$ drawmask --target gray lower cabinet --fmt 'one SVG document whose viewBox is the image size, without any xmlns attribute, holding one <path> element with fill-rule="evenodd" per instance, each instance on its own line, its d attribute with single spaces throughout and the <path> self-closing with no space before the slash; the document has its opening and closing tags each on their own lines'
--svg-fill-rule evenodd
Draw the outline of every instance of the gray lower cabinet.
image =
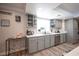
<svg viewBox="0 0 79 59">
<path fill-rule="evenodd" d="M 59 45 L 61 40 L 60 39 L 60 34 L 56 34 L 55 37 L 55 45 Z"/>
<path fill-rule="evenodd" d="M 28 44 L 29 42 L 28 47 L 29 53 L 37 52 L 37 51 L 47 48 L 51 47 L 55 45 L 57 45 L 66 41 L 65 38 L 65 34 L 61 34 L 57 35 L 49 35 L 36 37 L 29 37 L 28 40 Z"/>
<path fill-rule="evenodd" d="M 39 36 L 37 42 L 38 40 L 38 45 L 37 43 L 38 47 L 38 50 L 40 50 L 44 49 L 44 36 L 41 36 L 40 38 Z"/>
<path fill-rule="evenodd" d="M 62 43 L 66 42 L 66 34 L 60 34 L 60 43 Z"/>
<path fill-rule="evenodd" d="M 63 42 L 66 42 L 66 34 L 63 34 Z"/>
<path fill-rule="evenodd" d="M 60 43 L 63 43 L 64 41 L 63 35 L 61 33 L 60 37 L 60 41 L 61 39 Z"/>
<path fill-rule="evenodd" d="M 55 35 L 51 35 L 50 38 L 51 39 L 50 42 L 50 46 L 54 46 L 55 44 Z"/>
<path fill-rule="evenodd" d="M 29 38 L 29 53 L 32 53 L 37 51 L 38 50 L 37 47 L 37 37 L 31 37 L 33 38 Z"/>
<path fill-rule="evenodd" d="M 50 36 L 48 35 L 49 36 L 45 36 L 44 40 L 45 38 L 45 48 L 51 47 L 50 46 Z"/>
</svg>

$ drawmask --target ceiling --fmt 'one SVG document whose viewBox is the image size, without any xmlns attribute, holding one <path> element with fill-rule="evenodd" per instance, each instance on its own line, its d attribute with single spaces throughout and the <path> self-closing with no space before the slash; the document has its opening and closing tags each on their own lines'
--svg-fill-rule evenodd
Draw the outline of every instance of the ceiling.
<svg viewBox="0 0 79 59">
<path fill-rule="evenodd" d="M 58 7 L 67 11 L 73 14 L 73 13 L 77 14 L 75 13 L 79 13 L 79 3 L 64 3 L 58 6 Z"/>
<path fill-rule="evenodd" d="M 55 18 L 66 18 L 79 16 L 79 3 L 0 3 L 0 9 L 3 7 L 7 9 L 16 10 L 22 11 L 26 13 L 30 13 L 38 16 L 39 17 L 52 19 Z"/>
<path fill-rule="evenodd" d="M 63 15 L 61 13 L 54 10 L 59 4 L 60 6 L 60 3 L 27 3 L 26 6 L 26 13 L 29 13 L 37 15 L 38 17 L 49 18 L 56 18 L 56 17 L 58 14 Z"/>
<path fill-rule="evenodd" d="M 57 7 L 66 11 L 71 14 L 73 15 L 71 16 L 79 16 L 79 3 L 64 3 L 60 5 Z"/>
<path fill-rule="evenodd" d="M 57 7 L 57 6 L 61 4 L 59 3 L 27 3 L 26 7 L 33 7 L 35 9 L 41 8 L 46 9 L 53 9 Z"/>
<path fill-rule="evenodd" d="M 0 3 L 0 6 L 6 6 L 13 7 L 17 8 L 24 9 L 24 7 L 25 3 Z"/>
<path fill-rule="evenodd" d="M 1 9 L 8 10 L 17 11 L 21 12 L 25 12 L 26 8 L 26 3 L 0 3 L 0 11 Z"/>
<path fill-rule="evenodd" d="M 79 16 L 79 3 L 27 3 L 26 6 L 26 13 L 38 14 L 37 13 L 39 12 L 40 15 L 37 16 L 42 17 L 46 18 L 46 17 L 51 19 L 52 18 L 67 18 L 77 16 Z"/>
</svg>

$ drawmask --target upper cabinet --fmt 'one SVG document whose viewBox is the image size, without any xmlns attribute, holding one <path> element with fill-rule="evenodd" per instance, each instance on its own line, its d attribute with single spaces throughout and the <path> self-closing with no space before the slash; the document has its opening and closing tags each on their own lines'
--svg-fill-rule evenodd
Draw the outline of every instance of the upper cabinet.
<svg viewBox="0 0 79 59">
<path fill-rule="evenodd" d="M 36 17 L 34 15 L 28 14 L 27 13 L 28 21 L 28 27 L 35 27 L 36 25 Z"/>
<path fill-rule="evenodd" d="M 62 20 L 55 19 L 51 19 L 50 22 L 50 28 L 52 28 L 61 29 L 62 27 Z"/>
<path fill-rule="evenodd" d="M 55 27 L 55 21 L 56 20 L 52 19 L 50 21 L 50 26 L 51 28 Z"/>
<path fill-rule="evenodd" d="M 59 29 L 63 28 L 62 27 L 62 20 L 56 20 L 55 23 L 55 27 Z"/>
</svg>

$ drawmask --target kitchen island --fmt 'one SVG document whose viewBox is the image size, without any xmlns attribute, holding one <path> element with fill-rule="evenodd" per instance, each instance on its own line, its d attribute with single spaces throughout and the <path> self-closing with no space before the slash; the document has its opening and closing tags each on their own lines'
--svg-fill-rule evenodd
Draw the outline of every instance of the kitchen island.
<svg viewBox="0 0 79 59">
<path fill-rule="evenodd" d="M 44 49 L 58 45 L 62 43 L 66 42 L 66 36 L 67 32 L 62 32 L 60 33 L 52 33 L 44 34 L 40 34 L 30 35 L 26 36 L 28 41 L 28 53 L 33 53 Z"/>
</svg>

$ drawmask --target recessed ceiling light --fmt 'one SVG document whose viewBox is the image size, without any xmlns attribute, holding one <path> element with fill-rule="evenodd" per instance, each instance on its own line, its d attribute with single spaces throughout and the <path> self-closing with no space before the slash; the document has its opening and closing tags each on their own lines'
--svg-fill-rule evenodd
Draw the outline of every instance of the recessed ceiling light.
<svg viewBox="0 0 79 59">
<path fill-rule="evenodd" d="M 42 10 L 42 8 L 38 8 L 38 10 Z"/>
</svg>

